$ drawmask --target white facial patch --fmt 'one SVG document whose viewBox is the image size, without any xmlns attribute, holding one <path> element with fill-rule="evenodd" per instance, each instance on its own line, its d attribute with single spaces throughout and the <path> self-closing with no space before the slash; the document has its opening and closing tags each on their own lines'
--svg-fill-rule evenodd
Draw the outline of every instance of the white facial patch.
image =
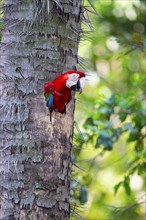
<svg viewBox="0 0 146 220">
<path fill-rule="evenodd" d="M 79 79 L 80 83 L 81 91 L 84 89 L 85 85 L 85 77 L 83 77 Z"/>
<path fill-rule="evenodd" d="M 66 82 L 66 86 L 69 88 L 71 88 L 71 86 L 76 85 L 79 78 L 79 74 L 73 73 L 68 76 L 68 80 Z"/>
</svg>

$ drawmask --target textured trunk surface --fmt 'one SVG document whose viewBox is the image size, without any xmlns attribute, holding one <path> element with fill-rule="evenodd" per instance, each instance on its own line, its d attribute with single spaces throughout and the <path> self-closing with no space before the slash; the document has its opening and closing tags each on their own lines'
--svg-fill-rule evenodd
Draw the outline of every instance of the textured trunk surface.
<svg viewBox="0 0 146 220">
<path fill-rule="evenodd" d="M 0 219 L 3 220 L 49 220 L 53 219 L 64 220 L 69 219 L 70 214 L 69 195 L 70 172 L 71 166 L 71 155 L 73 124 L 73 113 L 74 105 L 73 101 L 68 107 L 66 116 L 58 113 L 53 113 L 52 123 L 50 123 L 48 111 L 45 105 L 43 94 L 43 87 L 44 83 L 53 79 L 63 72 L 76 66 L 80 27 L 81 0 L 76 0 L 70 1 L 66 0 L 62 0 L 62 11 L 54 1 L 50 1 L 50 11 L 49 16 L 46 9 L 48 8 L 47 1 L 27 0 L 22 1 L 16 0 L 5 0 L 4 13 L 4 26 L 1 49 L 0 66 L 1 76 L 0 87 L 1 85 L 0 114 L 1 131 L 0 138 Z"/>
</svg>

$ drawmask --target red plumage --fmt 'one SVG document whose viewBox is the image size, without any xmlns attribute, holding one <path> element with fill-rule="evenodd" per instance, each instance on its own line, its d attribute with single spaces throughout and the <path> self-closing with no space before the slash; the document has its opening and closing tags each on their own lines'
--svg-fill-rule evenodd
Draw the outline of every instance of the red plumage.
<svg viewBox="0 0 146 220">
<path fill-rule="evenodd" d="M 80 86 L 79 80 L 84 77 L 85 77 L 85 73 L 75 70 L 71 70 L 67 72 L 66 72 L 63 74 L 54 79 L 54 80 L 55 81 L 46 83 L 44 87 L 44 94 L 46 99 L 47 105 L 50 111 L 50 115 L 51 114 L 53 110 L 62 113 L 66 113 L 66 106 L 71 100 L 71 92 L 73 87 L 75 91 L 80 89 L 77 87 L 81 87 L 76 84 L 79 84 Z"/>
</svg>

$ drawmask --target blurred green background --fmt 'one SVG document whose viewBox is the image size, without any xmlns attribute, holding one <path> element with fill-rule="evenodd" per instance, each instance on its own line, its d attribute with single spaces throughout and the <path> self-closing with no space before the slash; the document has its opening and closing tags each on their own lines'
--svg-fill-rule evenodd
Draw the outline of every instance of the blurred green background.
<svg viewBox="0 0 146 220">
<path fill-rule="evenodd" d="M 86 0 L 84 3 L 84 21 L 82 27 L 84 31 L 82 35 L 79 51 L 79 68 L 82 68 L 87 73 L 87 81 L 85 89 L 82 95 L 76 95 L 75 127 L 74 144 L 72 159 L 74 164 L 71 183 L 72 211 L 73 219 L 102 220 L 142 220 L 146 219 L 146 190 L 145 186 L 146 172 L 146 151 L 145 147 L 146 131 L 146 105 L 145 101 L 146 95 L 145 49 L 146 44 L 145 37 L 145 18 L 146 8 L 145 1 L 135 0 L 102 0 L 92 1 Z"/>
</svg>

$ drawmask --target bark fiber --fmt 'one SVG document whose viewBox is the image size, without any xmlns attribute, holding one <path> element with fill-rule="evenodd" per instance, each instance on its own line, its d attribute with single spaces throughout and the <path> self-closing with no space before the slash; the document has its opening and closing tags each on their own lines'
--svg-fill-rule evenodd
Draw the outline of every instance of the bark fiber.
<svg viewBox="0 0 146 220">
<path fill-rule="evenodd" d="M 48 14 L 46 10 L 42 11 L 42 5 L 38 3 L 44 1 L 25 0 L 21 1 L 17 0 L 5 0 L 4 7 L 4 26 L 2 35 L 0 65 L 0 91 L 1 95 L 0 104 L 0 121 L 1 125 L 0 142 L 0 220 L 67 220 L 70 216 L 69 190 L 71 163 L 71 155 L 73 124 L 73 113 L 74 105 L 73 101 L 68 107 L 66 116 L 58 113 L 53 113 L 52 123 L 50 122 L 48 111 L 45 105 L 43 94 L 43 90 L 44 82 L 52 80 L 63 72 L 77 65 L 77 56 L 80 28 L 81 0 L 76 0 L 70 1 L 66 0 L 62 0 L 62 10 L 55 2 L 50 1 Z"/>
</svg>

